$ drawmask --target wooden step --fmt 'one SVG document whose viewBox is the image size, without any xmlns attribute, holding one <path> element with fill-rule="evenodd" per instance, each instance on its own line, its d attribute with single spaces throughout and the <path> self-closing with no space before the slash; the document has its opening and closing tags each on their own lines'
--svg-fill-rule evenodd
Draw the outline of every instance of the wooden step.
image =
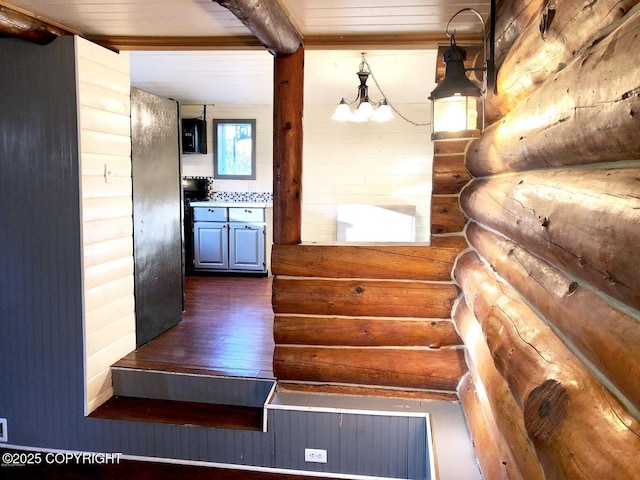
<svg viewBox="0 0 640 480">
<path fill-rule="evenodd" d="M 263 407 L 275 385 L 275 380 L 252 378 L 218 376 L 201 373 L 189 373 L 114 366 L 112 370 L 112 377 L 114 396 L 93 412 L 90 417 L 210 427 L 261 431 L 263 427 Z"/>
<path fill-rule="evenodd" d="M 263 409 L 256 407 L 165 400 L 160 399 L 114 396 L 91 413 L 90 417 L 95 418 L 162 423 L 254 431 L 261 431 L 263 426 Z"/>
<path fill-rule="evenodd" d="M 262 408 L 276 381 L 269 379 L 221 376 L 180 372 L 152 370 L 136 368 L 125 368 L 115 365 L 112 369 L 112 376 L 114 395 L 124 397 L 146 398 L 173 401 L 230 405 Z"/>
</svg>

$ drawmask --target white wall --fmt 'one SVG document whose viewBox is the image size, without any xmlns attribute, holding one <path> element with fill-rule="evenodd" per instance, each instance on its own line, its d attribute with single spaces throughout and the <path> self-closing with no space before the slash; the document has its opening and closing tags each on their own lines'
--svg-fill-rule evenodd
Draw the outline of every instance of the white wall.
<svg viewBox="0 0 640 480">
<path fill-rule="evenodd" d="M 305 52 L 305 92 L 303 163 L 303 192 L 302 237 L 304 241 L 325 242 L 336 241 L 336 209 L 338 204 L 408 205 L 417 207 L 416 241 L 428 242 L 430 238 L 430 206 L 433 148 L 430 138 L 430 126 L 416 126 L 403 120 L 395 113 L 395 120 L 385 123 L 339 123 L 329 119 L 342 97 L 353 101 L 357 95 L 358 78 L 356 74 L 362 60 L 362 50 L 312 50 Z M 371 100 L 376 101 L 384 97 L 404 116 L 415 123 L 426 124 L 430 118 L 429 92 L 435 87 L 436 50 L 369 50 L 365 52 L 366 60 L 372 73 L 367 83 Z"/>
<path fill-rule="evenodd" d="M 251 186 L 255 192 L 272 192 L 272 174 L 273 142 L 272 132 L 273 128 L 273 114 L 271 105 L 239 105 L 207 105 L 207 154 L 182 154 L 183 176 L 198 176 L 213 177 L 213 129 L 212 119 L 256 119 L 256 181 L 240 180 L 215 180 L 214 191 L 227 191 L 248 192 Z M 200 117 L 203 112 L 203 105 L 181 105 L 181 118 L 193 118 Z"/>
<path fill-rule="evenodd" d="M 430 128 L 425 126 L 417 127 L 398 118 L 386 123 L 369 122 L 365 123 L 336 122 L 329 119 L 336 105 L 326 106 L 305 106 L 304 130 L 303 197 L 303 241 L 324 242 L 336 241 L 336 208 L 340 204 L 395 205 L 416 205 L 416 241 L 429 242 L 433 146 L 430 140 Z M 422 104 L 395 105 L 408 118 L 426 121 L 429 117 L 429 106 L 426 102 Z"/>
<path fill-rule="evenodd" d="M 85 361 L 85 407 L 88 414 L 113 395 L 110 366 L 135 348 L 135 304 L 134 300 L 131 177 L 130 102 L 129 58 L 127 53 L 118 54 L 76 37 L 77 75 L 79 114 L 80 160 L 82 207 Z M 112 173 L 109 183 L 105 178 L 105 164 Z"/>
</svg>

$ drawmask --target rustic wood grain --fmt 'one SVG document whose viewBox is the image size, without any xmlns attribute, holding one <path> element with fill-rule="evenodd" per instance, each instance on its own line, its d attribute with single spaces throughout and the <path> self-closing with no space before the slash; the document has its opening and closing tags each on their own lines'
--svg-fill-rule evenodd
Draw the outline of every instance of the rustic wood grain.
<svg viewBox="0 0 640 480">
<path fill-rule="evenodd" d="M 373 316 L 394 317 L 441 318 L 450 318 L 452 305 L 457 295 L 457 288 L 452 284 L 411 281 L 393 281 L 357 279 L 343 280 L 297 278 L 276 276 L 273 282 L 273 292 L 272 305 L 275 313 L 323 315 Z"/>
<path fill-rule="evenodd" d="M 467 148 L 470 143 L 470 139 L 464 139 L 462 140 L 437 140 L 433 142 L 435 155 L 446 154 L 464 154 Z"/>
<path fill-rule="evenodd" d="M 513 460 L 514 465 L 507 465 L 506 469 L 515 469 L 526 480 L 543 480 L 544 476 L 537 458 L 534 447 L 528 437 L 523 420 L 523 413 L 517 404 L 511 392 L 507 383 L 497 370 L 479 324 L 463 298 L 458 304 L 454 314 L 455 323 L 465 343 L 467 350 L 467 360 L 474 384 L 483 386 L 486 396 L 486 402 L 481 406 L 485 409 L 489 409 L 502 438 Z"/>
<path fill-rule="evenodd" d="M 464 237 L 434 237 L 429 245 L 378 245 L 374 244 L 360 245 L 326 245 L 310 244 L 288 245 L 274 245 L 272 251 L 272 271 L 274 275 L 280 275 L 337 278 L 405 279 L 441 281 L 450 280 L 455 257 L 468 246 Z"/>
<path fill-rule="evenodd" d="M 565 1 L 548 3 L 549 8 L 541 8 L 516 39 L 502 63 L 497 76 L 497 95 L 489 102 L 492 119 L 499 119 L 523 101 L 551 75 L 563 69 L 586 46 L 593 42 L 599 31 L 622 18 L 639 0 L 601 0 L 597 2 L 597 9 L 594 4 L 585 5 L 584 0 L 563 0 Z"/>
<path fill-rule="evenodd" d="M 462 232 L 467 220 L 460 208 L 458 195 L 433 195 L 431 203 L 431 234 L 445 234 Z"/>
<path fill-rule="evenodd" d="M 273 240 L 275 244 L 296 244 L 301 242 L 302 183 L 303 103 L 304 63 L 304 50 L 301 46 L 294 54 L 286 56 L 276 56 L 274 60 L 274 85 L 273 166 L 273 215 Z"/>
<path fill-rule="evenodd" d="M 272 370 L 273 348 L 273 311 L 271 305 L 272 277 L 224 277 L 204 276 L 186 276 L 185 281 L 185 310 L 182 321 L 170 330 L 120 359 L 115 366 L 159 371 L 252 378 L 274 378 Z"/>
<path fill-rule="evenodd" d="M 263 409 L 253 407 L 167 400 L 150 398 L 138 398 L 114 396 L 91 414 L 91 418 L 109 419 L 187 425 L 215 428 L 234 429 L 261 432 L 263 419 Z"/>
<path fill-rule="evenodd" d="M 46 45 L 52 42 L 60 35 L 70 34 L 48 23 L 42 21 L 2 5 L 0 5 L 0 36 L 14 37 L 40 45 Z"/>
<path fill-rule="evenodd" d="M 614 471 L 617 478 L 633 478 L 640 469 L 640 425 L 571 352 L 555 334 L 524 302 L 515 291 L 498 281 L 473 252 L 468 252 L 459 259 L 454 275 L 462 287 L 467 303 L 480 323 L 497 369 L 506 380 L 516 401 L 525 414 L 525 425 L 541 462 L 546 478 L 580 478 L 591 479 L 608 478 Z"/>
<path fill-rule="evenodd" d="M 474 444 L 476 456 L 484 478 L 494 480 L 515 480 L 523 478 L 518 471 L 514 471 L 514 463 L 507 446 L 491 417 L 487 418 L 476 387 L 471 375 L 466 375 L 462 380 L 458 388 L 458 393 Z"/>
<path fill-rule="evenodd" d="M 467 156 L 467 167 L 472 174 L 478 177 L 501 173 L 567 165 L 578 165 L 640 158 L 640 137 L 637 133 L 640 120 L 640 97 L 637 80 L 640 76 L 640 51 L 636 32 L 640 29 L 640 9 L 636 9 L 615 30 L 586 49 L 561 71 L 548 77 L 547 81 L 531 94 L 499 122 L 485 131 L 482 137 L 470 146 Z"/>
<path fill-rule="evenodd" d="M 460 348 L 427 349 L 423 348 L 380 348 L 326 347 L 292 346 L 276 345 L 274 353 L 274 372 L 278 380 L 295 380 L 299 381 L 373 385 L 404 388 L 431 389 L 454 391 L 461 377 L 467 369 L 464 359 L 464 350 Z"/>
<path fill-rule="evenodd" d="M 608 378 L 628 400 L 640 409 L 640 333 L 637 319 L 613 307 L 602 298 L 578 283 L 568 278 L 560 271 L 511 241 L 485 230 L 472 222 L 466 230 L 470 242 L 500 276 L 508 282 L 542 314 L 553 323 L 571 344 Z"/>
<path fill-rule="evenodd" d="M 449 320 L 410 319 L 359 317 L 349 317 L 294 315 L 276 315 L 274 323 L 274 338 L 276 344 L 290 344 L 336 346 L 424 346 L 434 348 L 445 346 L 461 345 L 462 341 L 456 332 L 454 324 Z"/>
<path fill-rule="evenodd" d="M 434 156 L 433 163 L 433 194 L 458 194 L 472 177 L 466 169 L 464 155 L 457 155 Z"/>
<path fill-rule="evenodd" d="M 297 51 L 301 44 L 301 36 L 291 21 L 289 15 L 278 2 L 261 0 L 213 0 L 234 14 L 243 25 L 276 57 L 290 55 Z M 297 87 L 303 86 L 300 82 Z"/>
<path fill-rule="evenodd" d="M 435 391 L 416 389 L 389 388 L 374 386 L 341 385 L 324 383 L 302 383 L 282 381 L 278 383 L 278 391 L 285 391 L 321 394 L 332 394 L 362 396 L 366 397 L 371 396 L 389 398 L 399 398 L 417 400 L 433 400 L 453 402 L 457 402 L 459 399 L 458 395 L 454 392 Z"/>
<path fill-rule="evenodd" d="M 514 42 L 521 34 L 524 29 L 534 16 L 539 13 L 542 6 L 545 2 L 544 0 L 497 0 L 496 5 L 496 21 L 495 44 L 495 62 L 498 67 L 501 63 L 506 55 L 511 49 Z"/>
<path fill-rule="evenodd" d="M 640 197 L 638 193 L 640 186 L 640 168 L 550 170 L 474 181 L 461 194 L 462 207 L 469 217 L 496 230 L 545 260 L 636 309 L 640 309 L 640 278 L 637 268 L 640 263 Z"/>
</svg>

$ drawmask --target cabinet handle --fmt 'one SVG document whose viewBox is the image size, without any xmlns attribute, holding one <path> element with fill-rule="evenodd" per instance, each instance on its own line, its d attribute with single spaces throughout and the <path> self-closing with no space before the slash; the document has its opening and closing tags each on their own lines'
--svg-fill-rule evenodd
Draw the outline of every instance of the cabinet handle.
<svg viewBox="0 0 640 480">
<path fill-rule="evenodd" d="M 252 211 L 247 209 L 245 209 L 245 213 L 252 213 Z"/>
</svg>

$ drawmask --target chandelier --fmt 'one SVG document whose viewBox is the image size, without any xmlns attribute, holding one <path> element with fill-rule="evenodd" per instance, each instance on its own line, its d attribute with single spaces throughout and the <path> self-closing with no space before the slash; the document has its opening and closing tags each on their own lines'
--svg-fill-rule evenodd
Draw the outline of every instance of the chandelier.
<svg viewBox="0 0 640 480">
<path fill-rule="evenodd" d="M 359 69 L 357 73 L 360 83 L 357 89 L 357 95 L 353 100 L 349 100 L 342 98 L 331 119 L 337 121 L 366 122 L 370 120 L 378 122 L 384 122 L 394 119 L 392 109 L 377 83 L 363 52 Z M 371 75 L 383 98 L 377 101 L 372 101 L 369 96 L 367 82 L 370 75 Z M 351 110 L 351 105 L 355 105 L 355 110 Z"/>
</svg>

